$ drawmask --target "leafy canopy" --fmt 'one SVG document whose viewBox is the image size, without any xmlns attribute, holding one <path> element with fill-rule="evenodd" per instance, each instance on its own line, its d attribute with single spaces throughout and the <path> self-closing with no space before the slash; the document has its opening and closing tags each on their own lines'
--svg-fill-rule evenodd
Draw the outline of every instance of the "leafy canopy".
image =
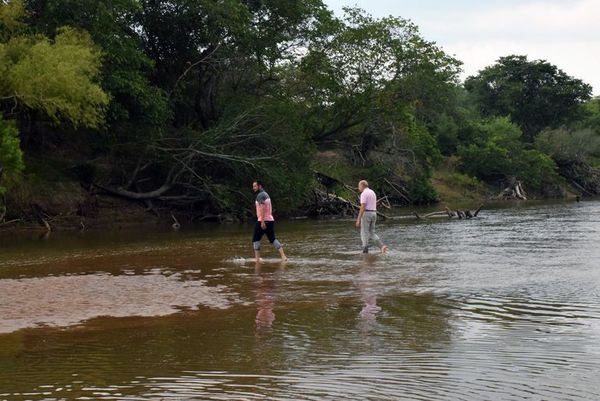
<svg viewBox="0 0 600 401">
<path fill-rule="evenodd" d="M 61 29 L 53 40 L 42 35 L 26 34 L 20 22 L 26 15 L 21 1 L 16 0 L 8 3 L 0 3 L 0 12 L 2 24 L 0 31 L 3 40 L 0 44 L 0 68 L 3 78 L 0 84 L 0 97 L 5 101 L 11 99 L 30 109 L 44 112 L 53 122 L 67 121 L 76 126 L 98 127 L 103 121 L 105 108 L 109 100 L 108 96 L 95 81 L 99 72 L 101 57 L 100 51 L 93 43 L 87 33 L 65 27 Z"/>
<path fill-rule="evenodd" d="M 466 172 L 489 182 L 504 181 L 513 177 L 524 181 L 529 188 L 539 190 L 547 183 L 557 179 L 556 166 L 549 156 L 537 150 L 525 148 L 520 140 L 522 134 L 520 128 L 505 117 L 497 117 L 478 125 L 479 134 L 475 143 L 459 146 L 458 152 L 463 164 L 463 168 Z"/>
<path fill-rule="evenodd" d="M 522 129 L 526 141 L 532 142 L 534 137 L 544 128 L 555 128 L 560 125 L 571 122 L 579 118 L 581 110 L 580 105 L 590 98 L 592 90 L 591 86 L 578 79 L 572 77 L 548 62 L 544 60 L 529 61 L 526 56 L 511 55 L 506 57 L 501 57 L 497 63 L 482 70 L 478 75 L 467 78 L 465 82 L 465 87 L 476 99 L 483 114 L 487 116 L 507 116 Z"/>
<path fill-rule="evenodd" d="M 23 160 L 23 155 L 20 147 L 20 143 L 17 130 L 13 122 L 4 120 L 0 113 L 0 194 L 3 194 L 6 188 L 2 184 L 2 179 L 6 176 L 12 177 L 22 171 L 24 167 Z"/>
</svg>

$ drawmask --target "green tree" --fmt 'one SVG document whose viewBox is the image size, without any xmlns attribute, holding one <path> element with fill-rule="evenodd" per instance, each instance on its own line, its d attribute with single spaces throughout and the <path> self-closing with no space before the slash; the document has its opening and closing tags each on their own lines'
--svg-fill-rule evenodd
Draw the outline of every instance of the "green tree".
<svg viewBox="0 0 600 401">
<path fill-rule="evenodd" d="M 484 116 L 507 116 L 522 129 L 526 141 L 532 142 L 535 136 L 544 128 L 554 128 L 573 121 L 580 117 L 581 110 L 580 105 L 591 97 L 591 86 L 578 79 L 572 77 L 548 62 L 543 60 L 529 61 L 526 56 L 512 56 L 502 57 L 493 65 L 485 68 L 476 75 L 465 79 L 465 88 L 475 97 Z"/>
<path fill-rule="evenodd" d="M 441 153 L 445 156 L 450 156 L 456 154 L 459 144 L 475 143 L 480 132 L 479 133 L 478 125 L 482 118 L 472 97 L 462 86 L 456 85 L 453 89 L 446 107 L 438 113 L 433 114 L 427 125 L 430 131 L 437 141 Z"/>
<path fill-rule="evenodd" d="M 416 25 L 404 19 L 392 17 L 376 19 L 357 8 L 345 8 L 345 20 L 331 22 L 324 29 L 324 34 L 311 42 L 307 56 L 302 59 L 297 85 L 304 86 L 304 99 L 318 114 L 323 116 L 315 127 L 315 139 L 319 141 L 346 136 L 352 128 L 366 125 L 371 121 L 375 121 L 383 115 L 387 120 L 396 115 L 404 117 L 408 108 L 420 123 L 420 117 L 443 102 L 443 95 L 450 91 L 459 70 L 460 62 L 447 55 L 432 43 L 422 39 Z"/>
<path fill-rule="evenodd" d="M 18 130 L 16 128 L 14 122 L 4 120 L 0 114 L 0 193 L 4 190 L 2 186 L 2 178 L 7 175 L 10 176 L 22 171 L 24 167 L 23 161 L 23 157 L 19 144 Z"/>
<path fill-rule="evenodd" d="M 434 44 L 423 39 L 416 26 L 407 20 L 391 17 L 376 19 L 357 8 L 346 8 L 344 19 L 327 21 L 319 29 L 320 34 L 310 42 L 307 55 L 303 57 L 290 83 L 293 96 L 305 104 L 307 111 L 306 123 L 310 124 L 314 139 L 320 147 L 340 147 L 350 154 L 355 163 L 370 168 L 375 166 L 389 178 L 405 182 L 417 176 L 419 183 L 427 182 L 432 164 L 439 160 L 439 150 L 427 126 L 431 116 L 444 108 L 454 85 L 461 63 L 446 54 Z M 415 199 L 422 200 L 421 194 L 434 193 L 428 189 L 415 191 Z"/>
<path fill-rule="evenodd" d="M 97 127 L 104 121 L 104 111 L 109 99 L 107 95 L 95 81 L 100 67 L 101 54 L 86 33 L 68 28 L 62 28 L 52 40 L 44 36 L 23 33 L 24 25 L 19 22 L 26 17 L 25 11 L 18 0 L 6 4 L 0 3 L 2 19 L 0 31 L 4 41 L 0 43 L 0 68 L 3 78 L 0 84 L 0 96 L 5 110 L 11 110 L 8 105 L 16 103 L 29 109 L 44 112 L 53 122 L 67 121 L 75 126 L 79 125 Z"/>
<path fill-rule="evenodd" d="M 0 113 L 0 223 L 4 220 L 6 214 L 5 193 L 9 184 L 14 181 L 16 177 L 24 168 L 23 157 L 20 147 L 18 132 L 13 122 L 4 120 Z"/>
<path fill-rule="evenodd" d="M 563 128 L 552 130 L 548 130 L 541 133 L 536 139 L 535 144 L 536 148 L 553 158 L 558 164 L 579 163 L 590 163 L 593 159 L 600 158 L 600 133 L 596 132 L 590 128 L 574 130 Z"/>
<path fill-rule="evenodd" d="M 134 0 L 27 0 L 27 7 L 30 14 L 28 21 L 34 31 L 53 37 L 64 25 L 88 32 L 94 43 L 102 50 L 102 64 L 98 78 L 104 91 L 110 95 L 110 102 L 106 111 L 107 129 L 116 143 L 148 141 L 150 136 L 159 136 L 170 117 L 166 93 L 158 87 L 151 84 L 150 79 L 154 71 L 155 62 L 144 53 L 138 22 L 142 12 L 142 4 Z"/>
<path fill-rule="evenodd" d="M 600 97 L 596 97 L 588 101 L 583 104 L 582 109 L 583 118 L 582 118 L 574 124 L 573 123 L 574 128 L 578 129 L 589 128 L 594 130 L 600 135 Z"/>
<path fill-rule="evenodd" d="M 164 2 L 143 1 L 135 19 L 144 52 L 152 58 L 155 66 L 151 80 L 166 93 L 173 117 L 163 136 L 149 139 L 146 143 L 146 152 L 131 156 L 138 148 L 120 148 L 119 157 L 115 158 L 124 171 L 118 173 L 116 165 L 110 179 L 115 186 L 122 185 L 118 193 L 137 199 L 149 197 L 162 198 L 168 193 L 174 205 L 199 207 L 208 199 L 213 210 L 229 210 L 240 207 L 240 193 L 246 193 L 248 182 L 258 175 L 266 181 L 276 181 L 287 197 L 278 205 L 283 208 L 299 202 L 311 175 L 308 165 L 313 148 L 302 118 L 302 107 L 281 88 L 290 64 L 297 56 L 298 47 L 308 39 L 312 23 L 325 9 L 321 1 L 272 1 L 250 2 L 202 0 L 176 0 L 167 7 Z"/>
<path fill-rule="evenodd" d="M 550 157 L 538 150 L 525 148 L 520 139 L 522 134 L 520 128 L 505 117 L 497 117 L 478 125 L 479 134 L 476 138 L 476 142 L 459 146 L 458 153 L 462 161 L 463 168 L 466 172 L 483 180 L 492 183 L 518 177 L 530 188 L 538 191 L 542 190 L 545 184 L 554 183 L 558 179 L 556 166 Z"/>
</svg>

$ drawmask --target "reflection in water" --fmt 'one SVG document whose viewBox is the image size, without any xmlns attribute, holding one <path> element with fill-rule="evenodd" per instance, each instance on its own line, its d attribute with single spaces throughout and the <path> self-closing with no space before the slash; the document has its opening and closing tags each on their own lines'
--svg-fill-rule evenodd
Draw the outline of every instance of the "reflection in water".
<svg viewBox="0 0 600 401">
<path fill-rule="evenodd" d="M 276 297 L 276 289 L 278 276 L 285 268 L 285 262 L 281 262 L 276 272 L 273 273 L 263 272 L 261 262 L 257 261 L 255 264 L 255 272 L 256 276 L 255 289 L 257 313 L 255 320 L 257 333 L 271 329 L 276 317 L 274 312 Z"/>
<path fill-rule="evenodd" d="M 381 311 L 381 307 L 377 303 L 377 291 L 375 279 L 376 276 L 373 273 L 375 262 L 378 256 L 370 254 L 362 255 L 362 262 L 359 273 L 359 288 L 361 293 L 361 297 L 364 304 L 359 314 L 360 318 L 366 321 L 375 321 L 377 314 Z"/>
<path fill-rule="evenodd" d="M 0 237 L 0 326 L 5 333 L 0 333 L 0 400 L 63 400 L 80 399 L 137 401 L 170 400 L 357 400 L 407 399 L 411 400 L 540 399 L 573 401 L 600 399 L 596 376 L 600 366 L 600 272 L 599 268 L 600 201 L 486 211 L 482 218 L 465 221 L 389 221 L 379 226 L 393 249 L 385 258 L 369 254 L 365 260 L 355 250 L 355 236 L 344 221 L 300 221 L 281 224 L 298 256 L 284 266 L 269 260 L 258 266 L 239 264 L 230 258 L 246 251 L 247 228 L 234 225 L 203 231 L 101 238 L 91 238 L 88 233 L 77 238 L 66 238 L 55 232 L 47 241 L 10 241 Z M 37 323 L 61 327 L 35 328 Z"/>
</svg>

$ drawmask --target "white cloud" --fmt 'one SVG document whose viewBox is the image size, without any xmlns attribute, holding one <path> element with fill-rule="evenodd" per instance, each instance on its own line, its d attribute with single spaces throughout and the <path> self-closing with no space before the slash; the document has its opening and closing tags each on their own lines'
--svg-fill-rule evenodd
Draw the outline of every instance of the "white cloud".
<svg viewBox="0 0 600 401">
<path fill-rule="evenodd" d="M 561 40 L 577 38 L 582 39 L 596 40 L 600 39 L 600 26 L 597 22 L 597 17 L 600 13 L 600 2 L 596 0 L 583 0 L 578 2 L 569 4 L 565 2 L 561 4 L 537 2 L 513 6 L 496 7 L 472 12 L 466 11 L 453 13 L 443 24 L 438 24 L 440 33 L 445 33 L 451 36 L 474 34 L 476 38 L 481 38 L 476 34 L 481 34 L 485 37 L 510 37 L 522 40 L 533 40 L 546 42 L 550 40 Z"/>
<path fill-rule="evenodd" d="M 590 57 L 590 54 L 600 54 L 600 43 L 591 44 L 587 42 L 555 43 L 541 44 L 534 46 L 525 43 L 498 41 L 490 41 L 486 43 L 458 43 L 444 47 L 446 51 L 464 62 L 462 78 L 473 75 L 485 67 L 493 64 L 499 57 L 512 54 L 527 55 L 530 60 L 544 59 L 555 65 L 569 75 L 582 80 L 593 86 L 596 96 L 600 87 L 599 73 L 600 69 L 600 57 Z"/>
<path fill-rule="evenodd" d="M 471 75 L 483 68 L 494 63 L 499 57 L 511 54 L 527 55 L 529 59 L 544 59 L 557 66 L 568 74 L 592 85 L 596 95 L 600 94 L 600 25 L 597 21 L 597 17 L 600 13 L 600 0 L 582 0 L 577 2 L 548 3 L 540 1 L 518 5 L 499 6 L 475 11 L 456 10 L 442 19 L 427 19 L 426 15 L 415 19 L 427 39 L 434 40 L 448 52 L 464 62 L 465 75 Z"/>
<path fill-rule="evenodd" d="M 498 58 L 512 54 L 527 55 L 530 60 L 543 59 L 557 66 L 569 75 L 580 79 L 593 86 L 595 95 L 600 95 L 600 24 L 597 19 L 600 14 L 600 0 L 488 0 L 484 1 L 458 0 L 444 2 L 437 0 L 377 0 L 324 0 L 339 14 L 342 5 L 356 5 L 379 17 L 394 15 L 409 19 L 416 23 L 427 40 L 435 41 L 449 53 L 454 55 L 464 63 L 465 76 L 475 74 L 479 70 L 494 63 Z"/>
</svg>

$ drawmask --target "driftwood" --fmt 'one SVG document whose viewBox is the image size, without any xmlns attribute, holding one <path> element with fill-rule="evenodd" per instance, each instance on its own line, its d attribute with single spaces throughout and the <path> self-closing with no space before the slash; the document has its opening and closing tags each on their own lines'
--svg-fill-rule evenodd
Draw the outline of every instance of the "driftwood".
<svg viewBox="0 0 600 401">
<path fill-rule="evenodd" d="M 377 199 L 377 204 L 378 206 L 382 206 L 387 209 L 391 209 L 392 207 L 388 197 L 386 195 L 385 197 Z"/>
<path fill-rule="evenodd" d="M 407 204 L 412 204 L 412 200 L 409 197 L 408 193 L 404 190 L 391 182 L 390 182 L 387 178 L 383 180 L 403 199 L 404 199 Z"/>
<path fill-rule="evenodd" d="M 174 221 L 173 225 L 172 223 L 172 228 L 176 231 L 180 229 L 181 226 L 178 220 L 174 215 L 173 212 L 171 212 L 171 216 Z"/>
<path fill-rule="evenodd" d="M 306 215 L 313 216 L 353 216 L 358 207 L 357 205 L 339 196 L 317 189 L 313 190 L 314 199 L 313 203 L 309 205 L 308 209 L 305 212 Z"/>
<path fill-rule="evenodd" d="M 225 219 L 223 218 L 225 217 L 220 214 L 203 214 L 203 215 L 192 217 L 191 221 L 194 222 L 220 222 Z"/>
<path fill-rule="evenodd" d="M 12 219 L 14 220 L 4 221 L 0 223 L 0 227 L 8 226 L 8 225 L 19 222 L 23 219 Z"/>
<path fill-rule="evenodd" d="M 313 216 L 339 216 L 343 217 L 348 216 L 355 216 L 360 208 L 359 205 L 334 194 L 323 191 L 315 188 L 313 192 L 314 196 L 314 201 L 305 212 L 306 215 Z M 389 218 L 384 213 L 377 212 L 378 216 L 384 219 Z"/>
<path fill-rule="evenodd" d="M 47 232 L 51 232 L 52 231 L 52 227 L 51 226 L 47 220 L 41 216 L 39 216 L 46 229 Z"/>
<path fill-rule="evenodd" d="M 304 214 L 310 216 L 355 216 L 360 208 L 360 205 L 337 195 L 333 191 L 334 187 L 341 187 L 358 197 L 358 190 L 337 179 L 317 171 L 313 171 L 315 178 L 325 189 L 325 191 L 316 188 L 313 190 L 314 202 L 308 206 Z M 377 204 L 387 209 L 391 209 L 391 205 L 388 196 L 377 199 Z M 378 216 L 384 219 L 390 218 L 381 212 L 376 212 Z"/>
<path fill-rule="evenodd" d="M 510 185 L 503 190 L 493 199 L 502 200 L 527 200 L 527 195 L 523 187 L 521 182 L 517 180 L 511 180 Z"/>
<path fill-rule="evenodd" d="M 443 211 L 439 211 L 433 212 L 423 215 L 421 215 L 416 212 L 414 214 L 417 219 L 432 218 L 440 217 L 455 218 L 455 217 L 460 220 L 463 219 L 469 219 L 477 217 L 483 206 L 483 204 L 473 211 L 469 210 L 463 210 L 455 209 L 457 210 L 452 210 L 447 207 Z"/>
</svg>

